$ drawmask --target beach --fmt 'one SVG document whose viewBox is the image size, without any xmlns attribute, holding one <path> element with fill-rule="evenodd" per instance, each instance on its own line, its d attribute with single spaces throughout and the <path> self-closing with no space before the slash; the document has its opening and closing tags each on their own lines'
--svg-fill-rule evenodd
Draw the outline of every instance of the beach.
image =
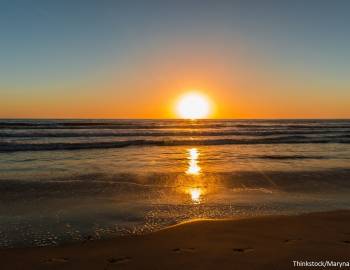
<svg viewBox="0 0 350 270">
<path fill-rule="evenodd" d="M 350 61 L 350 1 L 198 1 L 66 1 L 14 1 L 0 1 L 0 246 L 0 270 L 120 269 L 181 270 L 230 269 L 234 270 L 330 269 L 350 269 L 350 83 L 349 79 Z"/>
<path fill-rule="evenodd" d="M 170 227 L 153 233 L 137 236 L 123 236 L 108 240 L 87 241 L 80 243 L 55 247 L 40 247 L 17 249 L 0 249 L 1 269 L 8 269 L 294 269 L 293 261 L 301 262 L 305 261 L 314 262 L 326 261 L 333 262 L 348 262 L 350 252 L 350 211 L 337 211 L 286 216 L 270 216 L 250 218 L 223 220 L 199 220 Z"/>
</svg>

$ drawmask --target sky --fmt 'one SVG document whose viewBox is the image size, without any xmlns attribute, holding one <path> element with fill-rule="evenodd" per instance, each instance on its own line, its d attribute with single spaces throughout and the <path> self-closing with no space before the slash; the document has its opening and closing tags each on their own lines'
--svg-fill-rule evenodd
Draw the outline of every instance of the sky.
<svg viewBox="0 0 350 270">
<path fill-rule="evenodd" d="M 350 118 L 350 5 L 350 1 L 294 0 L 287 1 L 181 0 L 174 1 L 94 0 L 77 1 L 0 0 L 0 118 L 176 118 L 174 111 L 176 99 L 188 91 L 197 90 L 210 98 L 215 107 L 212 118 Z"/>
</svg>

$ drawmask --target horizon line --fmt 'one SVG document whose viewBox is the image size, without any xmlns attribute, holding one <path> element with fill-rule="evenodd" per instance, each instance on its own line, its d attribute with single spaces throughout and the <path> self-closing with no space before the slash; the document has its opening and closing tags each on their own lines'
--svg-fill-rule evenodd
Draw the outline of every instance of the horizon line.
<svg viewBox="0 0 350 270">
<path fill-rule="evenodd" d="M 350 116 L 349 118 L 276 118 L 271 117 L 267 118 L 205 118 L 193 119 L 173 118 L 106 118 L 100 117 L 102 118 L 94 117 L 90 118 L 86 117 L 81 118 L 67 117 L 63 118 L 45 117 L 41 118 L 33 117 L 34 118 L 28 117 L 14 117 L 4 118 L 0 117 L 0 120 L 179 120 L 198 121 L 205 120 L 203 121 L 214 120 L 219 120 L 217 121 L 224 120 L 350 120 Z"/>
</svg>

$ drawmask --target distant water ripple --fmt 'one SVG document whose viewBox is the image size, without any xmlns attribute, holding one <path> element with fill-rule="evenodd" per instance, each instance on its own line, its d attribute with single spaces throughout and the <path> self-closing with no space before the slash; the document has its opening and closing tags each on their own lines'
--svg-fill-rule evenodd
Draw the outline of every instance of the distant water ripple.
<svg viewBox="0 0 350 270">
<path fill-rule="evenodd" d="M 133 146 L 164 146 L 217 145 L 266 144 L 326 144 L 333 143 L 350 144 L 350 121 L 342 120 L 258 120 L 254 121 L 232 120 L 206 120 L 194 121 L 172 120 L 51 120 L 0 120 L 0 152 L 31 151 L 72 150 L 118 148 Z"/>
</svg>

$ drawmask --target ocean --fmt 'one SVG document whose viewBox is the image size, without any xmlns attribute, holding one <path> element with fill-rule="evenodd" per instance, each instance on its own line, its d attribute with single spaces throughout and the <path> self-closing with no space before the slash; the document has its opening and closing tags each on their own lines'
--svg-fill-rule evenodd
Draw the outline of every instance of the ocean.
<svg viewBox="0 0 350 270">
<path fill-rule="evenodd" d="M 292 214 L 339 209 L 350 209 L 350 120 L 125 120 L 1 120 L 0 126 L 0 247 L 15 247 L 57 245 L 63 243 L 109 238 L 118 235 L 147 233 L 183 222 L 199 219 L 216 219 L 275 214 Z"/>
</svg>

